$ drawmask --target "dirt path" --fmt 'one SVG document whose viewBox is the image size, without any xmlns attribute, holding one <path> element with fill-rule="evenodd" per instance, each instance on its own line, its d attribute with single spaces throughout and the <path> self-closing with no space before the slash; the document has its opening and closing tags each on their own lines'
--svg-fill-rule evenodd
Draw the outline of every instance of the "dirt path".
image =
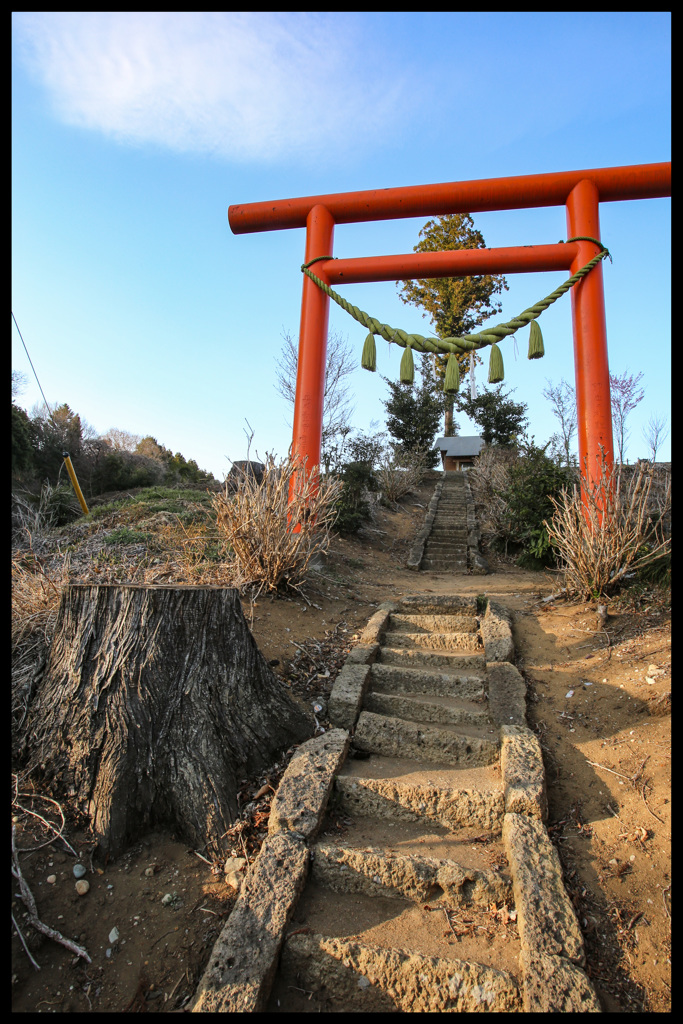
<svg viewBox="0 0 683 1024">
<path fill-rule="evenodd" d="M 587 605 L 540 605 L 553 586 L 542 574 L 520 571 L 502 563 L 489 577 L 457 577 L 457 592 L 466 595 L 489 594 L 511 609 L 518 664 L 528 683 L 529 723 L 542 742 L 548 786 L 549 810 L 548 830 L 564 864 L 567 884 L 582 926 L 590 976 L 606 1011 L 665 1012 L 670 1009 L 670 701 L 670 627 L 668 611 L 647 604 L 615 615 L 600 634 Z M 78 818 L 69 817 L 64 835 L 88 867 L 89 893 L 81 898 L 74 891 L 73 857 L 60 842 L 19 856 L 43 920 L 85 945 L 93 963 L 87 964 L 53 942 L 31 934 L 20 899 L 13 898 L 13 912 L 41 969 L 36 971 L 13 933 L 13 1009 L 18 1012 L 169 1011 L 189 1003 L 217 935 L 234 903 L 236 890 L 194 852 L 166 835 L 151 835 L 116 863 L 89 866 L 87 832 Z M 337 540 L 309 595 L 309 601 L 264 598 L 244 608 L 260 647 L 284 682 L 310 704 L 317 703 L 320 726 L 326 727 L 326 702 L 338 669 L 379 603 L 415 593 L 452 594 L 454 577 L 402 569 L 433 487 L 427 486 L 417 500 L 394 511 L 380 509 L 371 530 L 357 538 Z M 244 819 L 234 831 L 234 856 L 254 858 L 267 825 L 272 790 L 284 768 L 284 760 L 267 778 L 244 781 Z M 17 816 L 18 847 L 25 849 L 51 838 L 35 819 L 20 811 Z M 23 806 L 48 816 L 51 804 L 22 798 Z M 120 933 L 117 942 L 109 939 L 115 926 Z"/>
</svg>

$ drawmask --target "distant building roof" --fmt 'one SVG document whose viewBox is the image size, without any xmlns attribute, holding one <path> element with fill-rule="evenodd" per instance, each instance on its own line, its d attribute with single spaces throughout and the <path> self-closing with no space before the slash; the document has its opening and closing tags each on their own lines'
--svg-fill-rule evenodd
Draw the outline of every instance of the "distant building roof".
<svg viewBox="0 0 683 1024">
<path fill-rule="evenodd" d="M 477 456 L 484 445 L 483 439 L 479 436 L 454 436 L 452 437 L 441 437 L 437 438 L 435 444 L 445 457 L 455 457 Z"/>
</svg>

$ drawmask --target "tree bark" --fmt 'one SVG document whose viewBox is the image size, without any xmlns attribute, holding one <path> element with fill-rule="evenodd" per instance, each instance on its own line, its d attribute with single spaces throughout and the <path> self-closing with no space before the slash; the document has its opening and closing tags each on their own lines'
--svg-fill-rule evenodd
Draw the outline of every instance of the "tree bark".
<svg viewBox="0 0 683 1024">
<path fill-rule="evenodd" d="M 241 777 L 271 766 L 283 750 L 313 734 L 313 718 L 301 703 L 287 693 L 260 653 L 244 619 L 236 589 L 172 586 L 71 585 L 63 594 L 46 673 L 29 712 L 28 740 L 30 760 L 56 792 L 75 797 L 88 815 L 102 851 L 114 857 L 150 828 L 169 827 L 191 845 L 224 850 L 220 838 L 237 817 L 237 792 Z"/>
</svg>

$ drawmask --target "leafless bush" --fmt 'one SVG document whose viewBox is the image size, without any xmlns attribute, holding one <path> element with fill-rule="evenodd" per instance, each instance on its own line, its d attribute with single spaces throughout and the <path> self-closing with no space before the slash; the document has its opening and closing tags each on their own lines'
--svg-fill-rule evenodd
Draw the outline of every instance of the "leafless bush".
<svg viewBox="0 0 683 1024">
<path fill-rule="evenodd" d="M 27 548 L 37 555 L 45 549 L 48 541 L 48 536 L 55 524 L 55 510 L 51 503 L 51 499 L 55 489 L 46 481 L 41 490 L 39 499 L 33 502 L 27 494 L 12 493 L 12 542 L 14 547 Z"/>
<path fill-rule="evenodd" d="M 664 535 L 663 520 L 670 510 L 671 501 L 669 476 L 654 509 L 651 494 L 653 477 L 652 468 L 642 463 L 625 481 L 620 467 L 608 468 L 602 457 L 600 479 L 569 489 L 563 489 L 558 500 L 551 499 L 555 511 L 550 522 L 545 524 L 558 556 L 568 592 L 585 600 L 609 596 L 628 576 L 670 553 L 671 540 Z"/>
<path fill-rule="evenodd" d="M 507 540 L 510 533 L 510 517 L 507 503 L 501 495 L 507 491 L 511 482 L 510 472 L 517 456 L 513 450 L 495 447 L 485 447 L 474 461 L 472 468 L 467 472 L 475 505 L 480 534 L 485 544 L 490 546 L 497 541 Z"/>
<path fill-rule="evenodd" d="M 386 451 L 374 473 L 379 489 L 386 501 L 395 502 L 418 486 L 421 482 L 426 472 L 429 467 L 427 453 L 418 447 L 406 453 L 394 454 Z"/>
<path fill-rule="evenodd" d="M 220 533 L 232 550 L 228 567 L 233 585 L 241 589 L 254 584 L 258 592 L 290 588 L 300 592 L 310 571 L 314 557 L 328 547 L 330 530 L 336 517 L 334 504 L 341 490 L 341 483 L 333 476 L 317 481 L 314 472 L 306 479 L 290 456 L 278 464 L 272 455 L 266 455 L 264 474 L 259 484 L 251 474 L 244 474 L 233 496 L 227 490 L 213 497 L 212 504 Z M 293 499 L 289 505 L 290 482 L 298 471 L 299 476 Z"/>
</svg>

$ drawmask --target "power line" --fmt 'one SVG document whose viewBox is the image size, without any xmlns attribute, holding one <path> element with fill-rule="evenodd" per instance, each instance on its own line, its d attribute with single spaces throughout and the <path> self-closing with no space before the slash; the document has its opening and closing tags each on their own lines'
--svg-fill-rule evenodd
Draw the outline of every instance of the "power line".
<svg viewBox="0 0 683 1024">
<path fill-rule="evenodd" d="M 13 312 L 12 310 L 12 318 L 27 355 L 30 364 L 47 408 L 49 417 L 56 429 L 57 427 L 51 413 L 49 405 L 45 396 L 34 366 L 26 345 Z"/>
</svg>

